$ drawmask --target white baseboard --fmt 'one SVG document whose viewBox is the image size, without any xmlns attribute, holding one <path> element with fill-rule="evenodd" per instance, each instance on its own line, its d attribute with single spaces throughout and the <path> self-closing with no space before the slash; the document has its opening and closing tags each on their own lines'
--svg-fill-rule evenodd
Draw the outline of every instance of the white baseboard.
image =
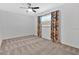
<svg viewBox="0 0 79 59">
<path fill-rule="evenodd" d="M 0 47 L 1 49 L 2 40 L 0 40 Z"/>
<path fill-rule="evenodd" d="M 63 42 L 60 43 L 64 44 L 75 48 L 79 48 L 79 46 L 74 44 L 69 43 L 63 41 Z"/>
<path fill-rule="evenodd" d="M 32 36 L 32 34 L 30 35 L 19 35 L 8 37 L 4 37 L 0 39 L 2 40 L 10 39 L 20 37 L 28 36 Z"/>
</svg>

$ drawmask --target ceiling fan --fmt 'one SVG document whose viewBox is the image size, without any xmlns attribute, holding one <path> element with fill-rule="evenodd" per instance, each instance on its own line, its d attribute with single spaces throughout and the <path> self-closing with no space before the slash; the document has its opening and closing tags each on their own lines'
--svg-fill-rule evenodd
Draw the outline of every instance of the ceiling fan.
<svg viewBox="0 0 79 59">
<path fill-rule="evenodd" d="M 19 7 L 22 9 L 26 9 L 28 12 L 31 11 L 36 13 L 36 10 L 34 9 L 39 9 L 39 7 L 32 7 L 32 4 L 31 3 L 27 3 L 27 7 L 23 6 L 25 7 Z"/>
</svg>

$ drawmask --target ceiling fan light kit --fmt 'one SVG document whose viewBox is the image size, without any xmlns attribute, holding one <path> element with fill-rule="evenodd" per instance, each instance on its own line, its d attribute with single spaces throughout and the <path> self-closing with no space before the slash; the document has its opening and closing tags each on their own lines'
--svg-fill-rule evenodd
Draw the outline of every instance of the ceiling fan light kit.
<svg viewBox="0 0 79 59">
<path fill-rule="evenodd" d="M 27 5 L 29 6 L 25 7 L 24 6 L 19 8 L 24 9 L 26 9 L 26 11 L 31 12 L 32 12 L 36 13 L 36 11 L 35 9 L 39 9 L 39 7 L 32 7 L 31 3 L 27 3 Z"/>
<path fill-rule="evenodd" d="M 28 12 L 33 12 L 32 9 L 28 9 Z"/>
</svg>

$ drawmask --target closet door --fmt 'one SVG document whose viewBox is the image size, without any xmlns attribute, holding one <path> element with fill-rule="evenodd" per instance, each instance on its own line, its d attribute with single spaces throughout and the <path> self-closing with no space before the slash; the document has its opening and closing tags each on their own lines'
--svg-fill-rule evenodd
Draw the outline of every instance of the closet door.
<svg viewBox="0 0 79 59">
<path fill-rule="evenodd" d="M 60 42 L 59 35 L 60 28 L 59 24 L 60 26 L 59 17 L 59 11 L 55 11 L 51 13 L 51 38 L 53 42 Z"/>
</svg>

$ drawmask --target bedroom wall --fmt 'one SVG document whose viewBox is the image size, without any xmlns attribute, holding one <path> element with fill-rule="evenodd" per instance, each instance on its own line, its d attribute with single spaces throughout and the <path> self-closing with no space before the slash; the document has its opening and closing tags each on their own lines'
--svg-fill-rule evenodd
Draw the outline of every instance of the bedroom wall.
<svg viewBox="0 0 79 59">
<path fill-rule="evenodd" d="M 60 7 L 61 15 L 62 24 L 61 22 L 62 25 L 61 28 L 62 28 L 61 30 L 62 34 L 61 32 L 62 38 L 61 42 L 68 45 L 78 48 L 79 48 L 79 4 L 77 3 L 73 3 L 71 4 L 66 4 Z"/>
<path fill-rule="evenodd" d="M 35 22 L 35 34 L 33 34 L 37 36 L 37 34 L 38 28 L 37 30 L 38 24 L 38 16 L 34 16 Z"/>
<path fill-rule="evenodd" d="M 17 14 L 5 11 L 0 10 L 0 39 L 4 39 L 16 37 L 23 36 L 33 35 L 35 31 L 35 24 L 34 17 L 27 15 L 25 15 Z"/>
</svg>

